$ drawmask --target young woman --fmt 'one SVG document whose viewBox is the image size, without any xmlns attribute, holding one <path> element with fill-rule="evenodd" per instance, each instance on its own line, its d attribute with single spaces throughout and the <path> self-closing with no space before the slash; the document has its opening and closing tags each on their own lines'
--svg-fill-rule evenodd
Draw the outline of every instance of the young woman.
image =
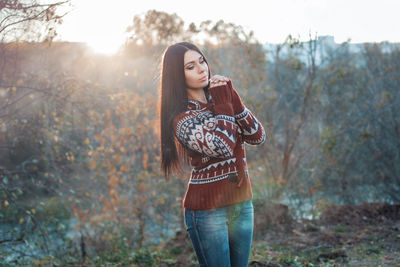
<svg viewBox="0 0 400 267">
<path fill-rule="evenodd" d="M 182 160 L 189 161 L 193 168 L 183 203 L 185 211 L 185 224 L 201 266 L 215 267 L 234 266 L 248 266 L 253 230 L 253 218 L 252 191 L 247 169 L 244 142 L 255 145 L 262 144 L 265 140 L 265 133 L 262 125 L 243 104 L 230 79 L 222 76 L 212 76 L 208 63 L 204 55 L 194 44 L 182 42 L 169 46 L 165 51 L 162 59 L 160 116 L 161 136 L 161 165 L 166 177 L 175 171 L 179 171 Z"/>
</svg>

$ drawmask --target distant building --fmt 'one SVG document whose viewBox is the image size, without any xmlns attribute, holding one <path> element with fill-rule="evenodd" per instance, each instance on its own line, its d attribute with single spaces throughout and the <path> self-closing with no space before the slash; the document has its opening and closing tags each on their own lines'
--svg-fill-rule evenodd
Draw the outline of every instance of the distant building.
<svg viewBox="0 0 400 267">
<path fill-rule="evenodd" d="M 317 36 L 317 48 L 315 56 L 316 64 L 321 64 L 323 57 L 344 45 L 346 45 L 351 53 L 355 53 L 360 52 L 364 44 L 362 43 L 358 43 L 356 44 L 345 42 L 341 44 L 335 42 L 334 36 L 328 35 L 324 36 Z M 267 54 L 267 59 L 271 62 L 275 60 L 275 56 L 276 50 L 278 46 L 283 44 L 275 44 L 267 43 L 263 45 L 263 46 Z M 304 62 L 308 64 L 308 58 L 306 52 L 307 50 L 302 49 L 298 51 L 301 54 L 297 56 Z M 281 49 L 280 55 L 283 56 L 288 53 L 288 48 L 286 47 Z M 301 42 L 304 48 L 308 42 Z"/>
</svg>

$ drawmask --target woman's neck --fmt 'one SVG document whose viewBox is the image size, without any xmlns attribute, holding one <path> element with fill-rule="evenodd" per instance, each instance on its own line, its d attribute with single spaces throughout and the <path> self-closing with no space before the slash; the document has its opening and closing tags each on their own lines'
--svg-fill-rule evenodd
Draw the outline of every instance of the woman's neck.
<svg viewBox="0 0 400 267">
<path fill-rule="evenodd" d="M 205 93 L 203 89 L 187 89 L 188 99 L 191 99 L 199 102 L 206 103 L 207 103 L 207 101 Z"/>
</svg>

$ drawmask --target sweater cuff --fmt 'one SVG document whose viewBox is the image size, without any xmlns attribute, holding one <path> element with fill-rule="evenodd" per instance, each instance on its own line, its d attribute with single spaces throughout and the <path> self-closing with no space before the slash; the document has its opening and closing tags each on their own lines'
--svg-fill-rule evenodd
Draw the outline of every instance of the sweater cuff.
<svg viewBox="0 0 400 267">
<path fill-rule="evenodd" d="M 230 103 L 232 102 L 231 90 L 229 86 L 227 84 L 216 86 L 208 89 L 215 104 L 216 105 Z"/>
<path fill-rule="evenodd" d="M 230 87 L 232 95 L 232 101 L 234 112 L 235 116 L 236 115 L 242 112 L 245 108 L 245 107 L 239 95 L 235 89 L 234 89 L 231 81 L 228 81 L 228 86 Z"/>
</svg>

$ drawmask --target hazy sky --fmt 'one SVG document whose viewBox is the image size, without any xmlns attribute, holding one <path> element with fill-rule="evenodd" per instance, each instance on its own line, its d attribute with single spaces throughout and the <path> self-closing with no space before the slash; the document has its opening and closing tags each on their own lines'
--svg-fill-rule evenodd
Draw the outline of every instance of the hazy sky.
<svg viewBox="0 0 400 267">
<path fill-rule="evenodd" d="M 337 43 L 343 42 L 350 38 L 352 42 L 378 42 L 383 41 L 400 42 L 400 0 L 242 0 L 210 0 L 194 1 L 160 0 L 72 0 L 73 10 L 65 17 L 63 25 L 59 29 L 59 35 L 58 40 L 62 40 L 86 42 L 96 50 L 104 52 L 112 52 L 122 43 L 125 37 L 124 33 L 127 26 L 131 24 L 134 15 L 144 13 L 150 9 L 154 9 L 172 14 L 175 13 L 184 20 L 186 26 L 191 22 L 199 23 L 209 19 L 215 22 L 220 19 L 243 26 L 247 30 L 253 30 L 257 39 L 264 43 L 276 43 L 283 42 L 287 35 L 291 34 L 303 40 L 307 40 L 309 32 L 320 35 L 333 35 Z"/>
</svg>

